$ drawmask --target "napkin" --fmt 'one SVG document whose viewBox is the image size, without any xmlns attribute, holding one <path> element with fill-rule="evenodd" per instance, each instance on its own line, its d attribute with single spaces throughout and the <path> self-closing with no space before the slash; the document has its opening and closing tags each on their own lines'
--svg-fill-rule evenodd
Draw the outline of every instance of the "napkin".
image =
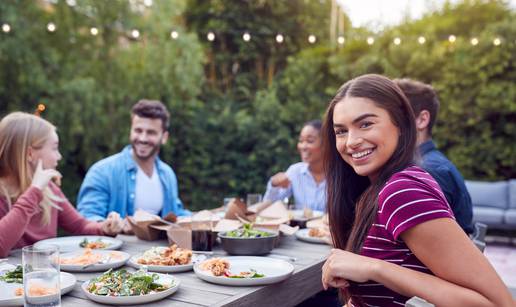
<svg viewBox="0 0 516 307">
<path fill-rule="evenodd" d="M 176 225 L 167 225 L 167 231 L 166 229 L 168 240 L 170 245 L 175 244 L 177 244 L 178 247 L 192 250 L 192 234 L 190 229 Z"/>
</svg>

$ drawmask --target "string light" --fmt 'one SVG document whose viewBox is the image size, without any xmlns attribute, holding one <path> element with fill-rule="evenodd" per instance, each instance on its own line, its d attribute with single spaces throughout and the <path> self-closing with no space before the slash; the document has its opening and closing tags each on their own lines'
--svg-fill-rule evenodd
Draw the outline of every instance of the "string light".
<svg viewBox="0 0 516 307">
<path fill-rule="evenodd" d="M 2 24 L 2 30 L 4 33 L 8 33 L 12 30 L 11 29 L 10 25 L 5 23 L 6 24 Z"/>
<path fill-rule="evenodd" d="M 54 32 L 56 29 L 56 25 L 53 23 L 51 22 L 47 24 L 47 30 L 50 32 Z"/>
<path fill-rule="evenodd" d="M 56 23 L 50 22 L 46 26 L 47 32 L 55 32 L 57 29 Z M 2 23 L 1 28 L 2 32 L 9 33 L 12 29 L 8 23 Z M 140 31 L 134 28 L 130 33 L 131 38 L 138 39 L 140 36 Z M 245 42 L 249 42 L 253 38 L 249 32 L 245 32 L 242 36 L 242 38 Z M 500 46 L 502 43 L 502 37 L 495 37 L 491 43 L 495 46 Z M 206 36 L 208 41 L 214 41 L 216 38 L 215 32 L 209 31 Z M 280 44 L 286 40 L 283 34 L 277 34 L 275 37 L 276 42 Z M 312 34 L 308 36 L 308 41 L 311 45 L 317 42 L 317 37 Z M 99 35 L 99 29 L 96 27 L 90 27 L 90 34 L 94 36 Z M 346 41 L 345 36 L 337 36 L 337 43 L 343 46 Z M 476 36 L 470 39 L 470 45 L 475 46 L 479 45 L 479 40 Z M 427 40 L 424 36 L 419 36 L 416 41 L 421 45 L 425 44 Z M 456 35 L 450 34 L 448 38 L 449 43 L 455 43 L 457 39 Z M 179 33 L 175 30 L 170 32 L 170 37 L 173 39 L 178 39 Z M 402 42 L 402 37 L 395 37 L 392 42 L 396 45 L 400 45 Z M 374 45 L 375 39 L 370 36 L 366 38 L 367 45 Z M 66 0 L 66 3 L 70 6 L 76 6 L 76 0 Z M 148 6 L 148 7 L 153 5 L 153 0 L 144 0 L 144 5 Z"/>
</svg>

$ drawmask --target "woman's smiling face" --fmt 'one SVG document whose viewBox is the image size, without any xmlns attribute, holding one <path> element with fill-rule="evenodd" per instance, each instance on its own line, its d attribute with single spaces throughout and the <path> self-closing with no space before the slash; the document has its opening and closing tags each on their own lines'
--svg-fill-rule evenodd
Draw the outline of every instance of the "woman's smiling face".
<svg viewBox="0 0 516 307">
<path fill-rule="evenodd" d="M 336 147 L 344 161 L 350 165 L 358 175 L 367 176 L 373 181 L 377 178 L 380 171 L 393 154 L 397 146 L 399 137 L 399 128 L 393 123 L 389 114 L 386 110 L 377 106 L 372 99 L 358 97 L 346 97 L 335 105 L 333 113 L 333 121 L 336 140 Z"/>
</svg>

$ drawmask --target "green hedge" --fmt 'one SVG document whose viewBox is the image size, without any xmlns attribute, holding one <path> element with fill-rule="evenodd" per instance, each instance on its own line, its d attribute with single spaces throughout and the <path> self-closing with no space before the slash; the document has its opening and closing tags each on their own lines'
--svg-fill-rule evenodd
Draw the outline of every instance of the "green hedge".
<svg viewBox="0 0 516 307">
<path fill-rule="evenodd" d="M 305 121 L 322 116 L 330 99 L 342 83 L 363 73 L 379 73 L 394 77 L 409 77 L 432 83 L 439 93 L 442 105 L 434 135 L 437 144 L 469 179 L 504 179 L 516 177 L 516 16 L 502 1 L 467 1 L 454 5 L 449 4 L 417 21 L 410 21 L 377 34 L 375 43 L 372 47 L 364 43 L 368 30 L 346 27 L 348 40 L 342 48 L 331 47 L 323 33 L 329 22 L 323 19 L 329 6 L 300 0 L 286 3 L 262 1 L 251 4 L 236 2 L 228 8 L 227 3 L 214 0 L 201 4 L 196 1 L 154 1 L 154 6 L 144 12 L 134 11 L 126 1 L 81 1 L 73 9 L 60 0 L 57 5 L 42 6 L 41 2 L 29 0 L 0 1 L 0 22 L 9 22 L 13 31 L 0 34 L 0 115 L 16 110 L 33 111 L 37 103 L 46 103 L 47 109 L 43 115 L 58 126 L 63 157 L 60 169 L 64 175 L 64 191 L 73 202 L 83 177 L 92 163 L 121 149 L 128 142 L 130 106 L 141 98 L 160 99 L 171 111 L 171 137 L 160 156 L 174 167 L 179 179 L 181 197 L 189 209 L 209 208 L 221 205 L 223 197 L 264 191 L 268 177 L 299 159 L 295 147 L 300 126 Z M 212 25 L 228 30 L 237 28 L 262 33 L 274 33 L 275 29 L 282 28 L 287 39 L 284 50 L 276 49 L 274 41 L 244 45 L 240 42 L 240 31 L 225 37 L 226 46 L 206 43 L 205 32 Z M 313 27 L 321 31 L 319 43 L 311 46 L 303 38 Z M 270 61 L 276 62 L 272 80 L 260 70 Z M 139 28 L 143 36 L 136 42 L 122 30 Z M 46 32 L 44 24 L 54 21 L 59 29 L 53 33 Z M 168 34 L 172 28 L 180 32 L 178 40 L 171 40 Z M 91 26 L 99 26 L 100 34 L 94 37 L 88 33 Z M 453 45 L 445 40 L 451 32 L 459 37 Z M 500 46 L 494 46 L 491 41 L 497 36 L 504 38 Z M 215 71 L 210 70 L 209 53 L 214 54 Z M 468 40 L 475 35 L 481 43 L 473 47 Z M 403 38 L 399 47 L 391 42 L 396 35 Z M 424 34 L 427 40 L 423 46 L 417 42 L 417 37 Z M 251 16 L 247 19 L 224 18 L 230 15 Z"/>
</svg>

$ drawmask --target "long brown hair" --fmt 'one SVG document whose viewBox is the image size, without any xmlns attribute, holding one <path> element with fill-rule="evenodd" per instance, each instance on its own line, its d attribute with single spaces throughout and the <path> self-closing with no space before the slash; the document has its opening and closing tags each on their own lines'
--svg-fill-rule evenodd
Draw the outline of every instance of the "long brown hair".
<svg viewBox="0 0 516 307">
<path fill-rule="evenodd" d="M 359 254 L 368 232 L 376 216 L 378 194 L 388 179 L 396 172 L 400 171 L 413 163 L 416 143 L 416 131 L 414 114 L 407 99 L 399 87 L 392 80 L 380 75 L 369 74 L 361 76 L 349 81 L 342 86 L 329 104 L 325 117 L 322 131 L 324 164 L 326 173 L 327 191 L 327 204 L 330 228 L 334 246 L 340 249 L 344 249 Z M 373 101 L 375 105 L 387 111 L 393 124 L 397 126 L 400 132 L 397 146 L 393 154 L 381 169 L 377 180 L 371 183 L 367 176 L 360 176 L 342 158 L 336 148 L 336 139 L 333 126 L 333 116 L 335 105 L 347 97 L 356 97 L 367 98 Z"/>
</svg>

